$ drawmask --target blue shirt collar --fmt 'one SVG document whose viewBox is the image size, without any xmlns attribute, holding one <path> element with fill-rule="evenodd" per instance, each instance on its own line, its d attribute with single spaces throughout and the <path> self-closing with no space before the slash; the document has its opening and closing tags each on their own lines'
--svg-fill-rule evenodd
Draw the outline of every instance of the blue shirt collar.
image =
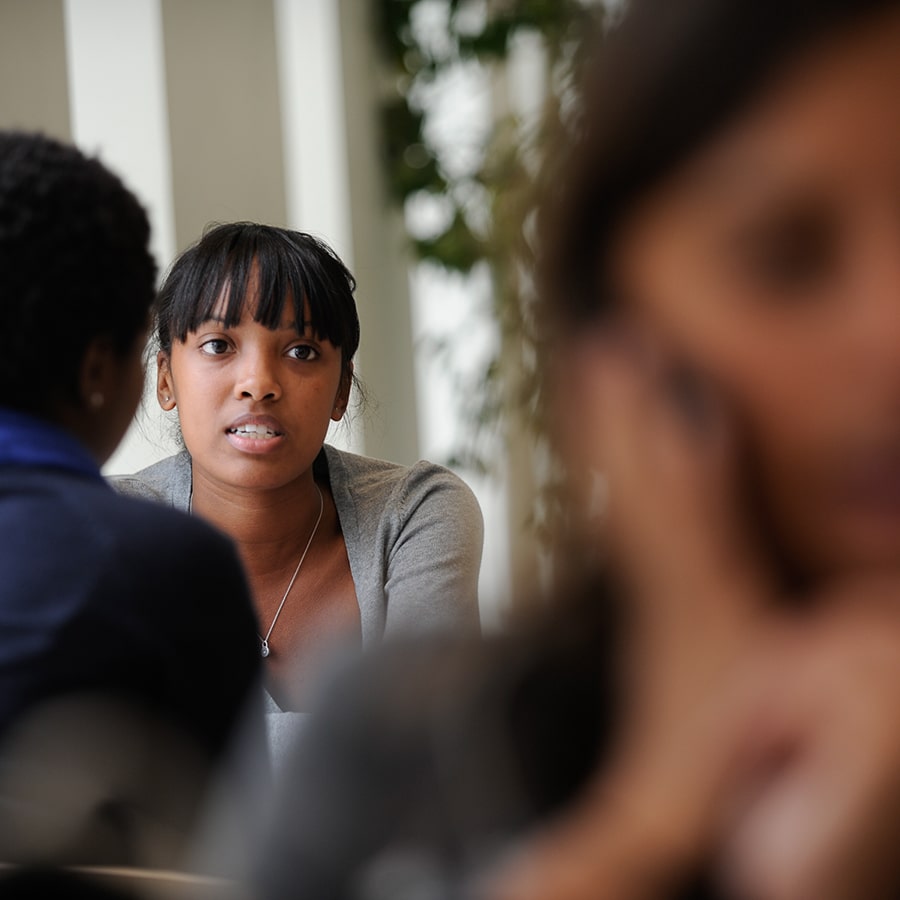
<svg viewBox="0 0 900 900">
<path fill-rule="evenodd" d="M 0 465 L 56 468 L 89 476 L 103 480 L 99 467 L 84 445 L 67 431 L 43 419 L 24 413 L 0 407 Z"/>
</svg>

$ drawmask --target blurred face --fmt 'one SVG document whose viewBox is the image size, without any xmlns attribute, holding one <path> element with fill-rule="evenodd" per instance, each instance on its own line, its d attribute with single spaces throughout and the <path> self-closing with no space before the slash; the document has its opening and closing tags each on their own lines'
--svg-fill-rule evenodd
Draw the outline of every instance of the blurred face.
<svg viewBox="0 0 900 900">
<path fill-rule="evenodd" d="M 224 486 L 242 489 L 278 489 L 307 473 L 324 442 L 330 420 L 343 417 L 349 390 L 340 349 L 319 338 L 308 323 L 296 323 L 292 304 L 286 303 L 280 326 L 272 331 L 252 319 L 253 298 L 252 281 L 241 319 L 235 326 L 227 329 L 219 318 L 206 321 L 183 342 L 174 341 L 170 356 L 159 354 L 158 400 L 165 410 L 177 407 L 185 445 L 191 454 L 194 476 Z"/>
<path fill-rule="evenodd" d="M 611 259 L 613 278 L 634 316 L 666 340 L 675 353 L 719 382 L 734 400 L 745 424 L 771 527 L 789 559 L 812 575 L 900 564 L 900 111 L 900 15 L 894 12 L 841 35 L 801 58 L 772 89 L 639 206 L 624 227 Z"/>
</svg>

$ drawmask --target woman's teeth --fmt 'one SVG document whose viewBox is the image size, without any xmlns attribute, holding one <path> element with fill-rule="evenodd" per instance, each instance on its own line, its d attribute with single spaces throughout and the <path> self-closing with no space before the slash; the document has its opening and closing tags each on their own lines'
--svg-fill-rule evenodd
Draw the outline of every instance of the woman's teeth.
<svg viewBox="0 0 900 900">
<path fill-rule="evenodd" d="M 230 429 L 230 433 L 254 439 L 269 439 L 278 436 L 278 433 L 263 425 L 254 425 L 243 425 L 236 428 Z"/>
</svg>

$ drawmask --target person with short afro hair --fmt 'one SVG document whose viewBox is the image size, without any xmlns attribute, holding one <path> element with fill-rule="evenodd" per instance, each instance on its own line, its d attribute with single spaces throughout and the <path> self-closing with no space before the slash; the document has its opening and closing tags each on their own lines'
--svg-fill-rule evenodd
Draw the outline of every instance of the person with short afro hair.
<svg viewBox="0 0 900 900">
<path fill-rule="evenodd" d="M 144 389 L 143 357 L 157 268 L 148 246 L 150 227 L 142 205 L 116 175 L 72 146 L 39 134 L 0 131 L 0 328 L 5 342 L 0 367 L 0 570 L 0 859 L 7 863 L 81 863 L 176 867 L 185 865 L 214 785 L 219 796 L 237 742 L 259 738 L 259 753 L 265 752 L 262 712 L 256 705 L 260 665 L 255 640 L 256 625 L 243 571 L 230 541 L 204 523 L 159 505 L 121 496 L 105 481 L 100 469 L 123 437 Z"/>
</svg>

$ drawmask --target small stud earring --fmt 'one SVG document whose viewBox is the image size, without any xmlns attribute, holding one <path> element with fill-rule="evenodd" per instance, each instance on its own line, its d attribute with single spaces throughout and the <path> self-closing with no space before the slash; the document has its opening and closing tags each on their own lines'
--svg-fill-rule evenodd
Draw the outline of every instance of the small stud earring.
<svg viewBox="0 0 900 900">
<path fill-rule="evenodd" d="M 105 404 L 105 396 L 100 391 L 95 391 L 90 395 L 89 400 L 90 405 L 93 409 L 98 410 Z"/>
</svg>

